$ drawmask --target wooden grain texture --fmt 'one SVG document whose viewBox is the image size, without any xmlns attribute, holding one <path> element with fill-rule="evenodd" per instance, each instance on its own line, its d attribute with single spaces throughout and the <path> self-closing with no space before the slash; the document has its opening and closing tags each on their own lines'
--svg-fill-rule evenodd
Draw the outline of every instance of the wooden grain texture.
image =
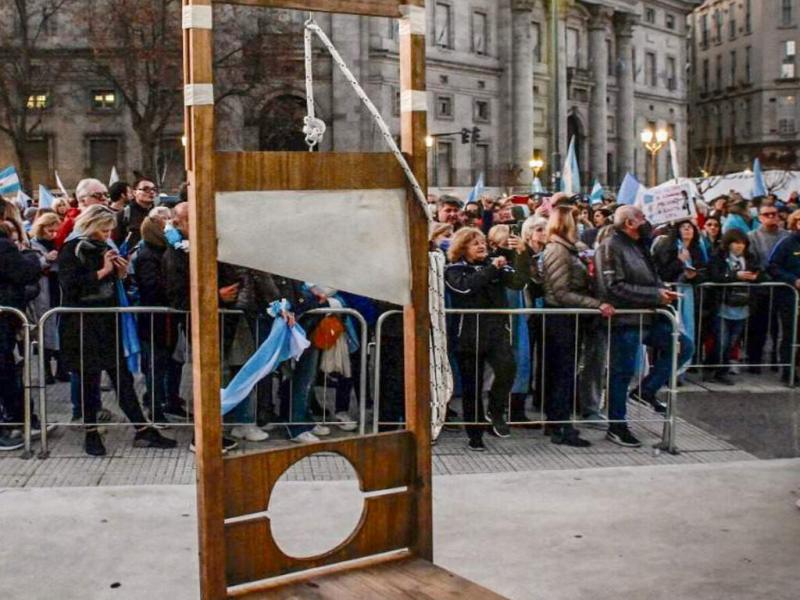
<svg viewBox="0 0 800 600">
<path fill-rule="evenodd" d="M 217 4 L 231 4 L 312 11 L 396 18 L 400 16 L 399 7 L 402 3 L 397 0 L 213 0 Z"/>
<path fill-rule="evenodd" d="M 218 152 L 215 157 L 217 178 L 216 189 L 221 192 L 287 190 L 391 189 L 405 188 L 407 184 L 404 174 L 395 157 L 390 153 L 257 152 Z"/>
<path fill-rule="evenodd" d="M 189 254 L 193 367 L 193 382 L 197 483 L 197 498 L 201 597 L 205 600 L 218 600 L 226 595 L 224 529 L 224 491 L 220 483 L 223 477 L 220 402 L 219 393 L 221 377 L 218 326 L 217 267 L 214 152 L 214 106 L 193 106 L 186 109 L 187 143 L 190 149 L 188 163 L 191 250 Z M 207 84 L 213 82 L 213 35 L 211 30 L 193 29 L 185 34 L 185 84 Z M 184 0 L 184 5 L 209 5 L 211 0 Z"/>
<path fill-rule="evenodd" d="M 408 429 L 414 433 L 416 441 L 416 466 L 417 476 L 414 529 L 416 537 L 411 550 L 417 557 L 433 560 L 433 544 L 431 434 L 430 385 L 430 339 L 428 229 L 427 214 L 409 190 L 407 205 L 409 212 L 409 242 L 411 251 L 412 279 L 411 303 L 404 308 L 404 353 L 406 422 Z M 427 113 L 423 111 L 406 111 L 401 116 L 402 148 L 423 190 L 427 190 L 427 148 L 424 141 L 427 134 Z M 421 35 L 402 35 L 400 41 L 400 70 L 401 94 L 408 91 L 420 92 L 426 90 L 425 51 L 425 37 Z M 406 5 L 424 7 L 424 0 L 407 0 Z"/>
<path fill-rule="evenodd" d="M 415 482 L 415 451 L 413 435 L 408 430 L 334 441 L 330 441 L 228 457 L 224 458 L 225 517 L 229 518 L 266 511 L 268 507 L 271 490 L 282 474 L 294 464 L 306 457 L 322 452 L 334 452 L 346 458 L 358 473 L 360 488 L 364 493 L 407 486 Z"/>
<path fill-rule="evenodd" d="M 270 530 L 270 519 L 262 516 L 227 524 L 225 529 L 227 553 L 227 585 L 237 585 L 285 575 L 291 573 L 331 565 L 395 550 L 408 548 L 412 539 L 413 495 L 409 490 L 365 498 L 361 520 L 347 540 L 333 550 L 315 557 L 299 558 L 286 555 L 275 542 Z"/>
<path fill-rule="evenodd" d="M 318 576 L 304 582 L 295 583 L 278 588 L 252 592 L 235 597 L 250 600 L 444 600 L 506 600 L 504 596 L 495 593 L 486 588 L 421 559 L 394 560 L 367 567 Z"/>
</svg>

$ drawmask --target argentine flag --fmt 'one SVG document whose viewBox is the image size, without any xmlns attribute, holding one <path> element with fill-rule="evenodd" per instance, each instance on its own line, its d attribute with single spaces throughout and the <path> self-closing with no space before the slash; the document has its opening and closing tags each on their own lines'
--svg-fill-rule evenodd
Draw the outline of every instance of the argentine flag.
<svg viewBox="0 0 800 600">
<path fill-rule="evenodd" d="M 39 187 L 39 208 L 52 208 L 55 199 L 50 192 L 46 187 L 40 184 Z"/>
<path fill-rule="evenodd" d="M 627 173 L 624 179 L 617 195 L 617 203 L 621 205 L 636 205 L 640 192 L 643 192 L 642 186 L 638 181 L 631 173 Z"/>
<path fill-rule="evenodd" d="M 0 195 L 5 194 L 11 194 L 20 191 L 21 188 L 18 174 L 14 166 L 9 166 L 0 172 Z"/>
<path fill-rule="evenodd" d="M 591 205 L 599 204 L 602 203 L 604 195 L 604 189 L 597 179 L 595 180 L 593 188 L 590 195 L 590 201 Z"/>
<path fill-rule="evenodd" d="M 768 191 L 761 165 L 760 160 L 756 158 L 753 165 L 753 170 L 754 180 L 753 184 L 752 197 L 766 196 L 768 195 Z"/>
<path fill-rule="evenodd" d="M 573 136 L 570 142 L 566 159 L 562 170 L 561 191 L 570 196 L 581 193 L 580 173 L 575 150 L 575 137 Z"/>
<path fill-rule="evenodd" d="M 484 175 L 482 172 L 472 191 L 471 191 L 467 200 L 467 203 L 479 202 L 480 198 L 484 192 L 485 188 L 484 179 Z"/>
</svg>

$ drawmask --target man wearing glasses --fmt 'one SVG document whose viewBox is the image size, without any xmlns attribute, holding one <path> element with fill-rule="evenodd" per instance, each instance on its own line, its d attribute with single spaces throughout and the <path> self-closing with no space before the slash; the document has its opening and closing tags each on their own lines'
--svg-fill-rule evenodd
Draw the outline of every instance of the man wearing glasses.
<svg viewBox="0 0 800 600">
<path fill-rule="evenodd" d="M 763 350 L 766 343 L 768 333 L 771 333 L 773 341 L 773 356 L 771 361 L 773 364 L 778 362 L 776 343 L 777 339 L 778 317 L 775 304 L 770 308 L 771 299 L 775 297 L 774 288 L 756 288 L 751 290 L 751 307 L 747 336 L 747 362 L 752 365 L 762 365 Z M 749 233 L 751 252 L 759 269 L 763 272 L 767 272 L 770 255 L 778 242 L 791 234 L 783 228 L 783 223 L 779 216 L 778 208 L 773 204 L 764 202 L 759 209 L 760 227 Z M 749 371 L 753 373 L 761 373 L 761 366 L 750 366 Z"/>
<path fill-rule="evenodd" d="M 55 242 L 57 248 L 60 249 L 69 235 L 72 233 L 75 221 L 82 211 L 95 204 L 103 204 L 107 205 L 109 201 L 109 196 L 107 188 L 103 183 L 96 179 L 89 178 L 81 180 L 76 187 L 75 195 L 78 202 L 78 207 L 69 209 L 65 216 L 65 218 L 56 235 Z"/>
<path fill-rule="evenodd" d="M 123 210 L 118 213 L 116 229 L 113 236 L 116 243 L 121 244 L 127 239 L 129 248 L 133 248 L 141 239 L 140 227 L 143 221 L 155 205 L 155 201 L 158 194 L 158 189 L 152 181 L 146 178 L 140 178 L 133 184 L 134 198 Z"/>
</svg>

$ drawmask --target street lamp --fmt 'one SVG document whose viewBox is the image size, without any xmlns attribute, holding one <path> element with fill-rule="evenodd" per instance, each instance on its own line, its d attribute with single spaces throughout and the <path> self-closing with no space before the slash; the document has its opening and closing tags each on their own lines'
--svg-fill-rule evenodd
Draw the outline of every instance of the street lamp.
<svg viewBox="0 0 800 600">
<path fill-rule="evenodd" d="M 540 158 L 534 158 L 530 160 L 529 165 L 533 171 L 535 179 L 539 177 L 539 173 L 544 166 L 544 161 Z"/>
<path fill-rule="evenodd" d="M 651 162 L 650 187 L 655 187 L 657 184 L 657 156 L 659 152 L 669 140 L 669 134 L 667 130 L 662 128 L 657 130 L 647 127 L 641 133 L 641 140 L 645 147 L 650 153 Z"/>
<path fill-rule="evenodd" d="M 428 149 L 429 149 L 433 148 L 435 141 L 434 137 L 428 134 L 425 138 L 425 144 Z"/>
</svg>

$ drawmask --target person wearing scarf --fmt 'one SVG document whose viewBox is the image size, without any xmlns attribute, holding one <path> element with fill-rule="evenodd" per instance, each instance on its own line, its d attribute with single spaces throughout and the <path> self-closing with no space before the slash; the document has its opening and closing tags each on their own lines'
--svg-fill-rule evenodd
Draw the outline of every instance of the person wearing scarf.
<svg viewBox="0 0 800 600">
<path fill-rule="evenodd" d="M 65 314 L 61 322 L 62 353 L 67 367 L 79 377 L 82 393 L 82 416 L 86 426 L 84 448 L 88 455 L 105 456 L 106 450 L 96 426 L 99 407 L 101 374 L 106 371 L 118 396 L 118 403 L 125 415 L 135 426 L 134 446 L 166 449 L 175 447 L 175 441 L 164 437 L 153 427 L 147 423 L 133 385 L 133 378 L 126 360 L 122 336 L 116 334 L 117 316 L 111 312 L 99 314 Z M 98 205 L 87 208 L 75 222 L 75 229 L 62 248 L 58 259 L 59 281 L 63 291 L 63 306 L 83 308 L 112 308 L 120 306 L 119 286 L 127 274 L 127 263 L 108 242 L 115 225 L 115 214 L 107 207 Z"/>
</svg>

